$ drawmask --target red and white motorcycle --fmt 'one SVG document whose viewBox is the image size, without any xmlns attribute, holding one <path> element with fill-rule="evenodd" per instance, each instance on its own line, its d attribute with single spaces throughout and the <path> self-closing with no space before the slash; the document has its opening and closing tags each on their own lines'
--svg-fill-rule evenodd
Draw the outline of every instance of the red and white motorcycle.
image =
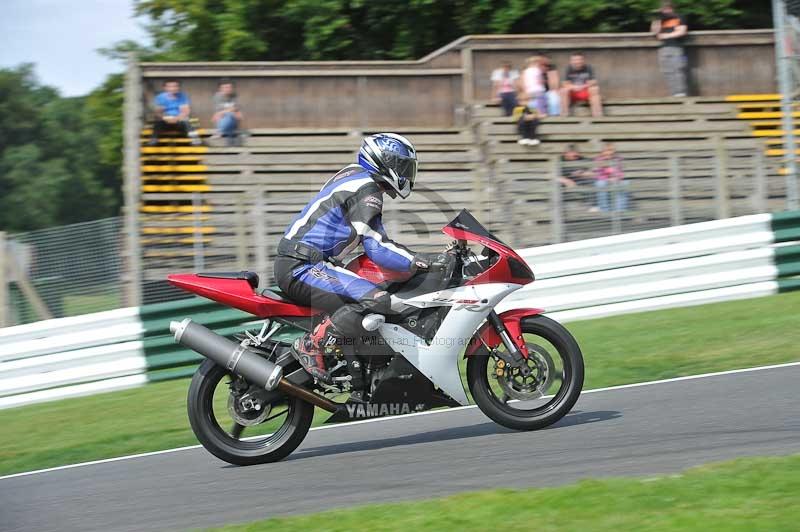
<svg viewBox="0 0 800 532">
<path fill-rule="evenodd" d="M 214 455 L 230 463 L 244 465 L 276 461 L 290 454 L 303 440 L 311 425 L 315 406 L 333 414 L 327 422 L 341 422 L 469 404 L 463 379 L 480 411 L 499 424 L 517 430 L 536 430 L 555 423 L 568 413 L 580 396 L 584 375 L 583 357 L 576 341 L 566 329 L 534 308 L 516 309 L 497 314 L 494 309 L 508 295 L 534 280 L 533 273 L 520 256 L 485 229 L 466 209 L 442 230 L 456 241 L 446 251 L 455 257 L 449 271 L 423 273 L 412 276 L 384 270 L 362 254 L 346 266 L 392 293 L 392 313 L 367 315 L 362 325 L 374 335 L 348 341 L 327 361 L 333 384 L 316 382 L 289 353 L 293 340 L 320 322 L 321 311 L 294 304 L 276 290 L 258 290 L 258 276 L 252 272 L 169 275 L 170 284 L 264 319 L 262 327 L 229 340 L 188 319 L 170 324 L 176 341 L 205 356 L 189 387 L 188 410 L 192 429 L 203 446 Z M 475 241 L 484 248 L 477 254 L 466 243 Z"/>
</svg>

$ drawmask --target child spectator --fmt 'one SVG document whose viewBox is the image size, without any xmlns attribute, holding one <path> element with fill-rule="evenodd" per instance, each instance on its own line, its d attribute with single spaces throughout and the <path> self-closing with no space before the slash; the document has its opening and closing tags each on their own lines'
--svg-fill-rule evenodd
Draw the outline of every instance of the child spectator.
<svg viewBox="0 0 800 532">
<path fill-rule="evenodd" d="M 565 77 L 561 90 L 561 107 L 562 117 L 570 114 L 572 104 L 576 102 L 585 101 L 590 104 L 592 116 L 597 117 L 602 117 L 602 106 L 599 88 L 592 67 L 585 62 L 585 57 L 583 53 L 577 52 L 571 55 L 569 65 L 566 70 Z"/>
<path fill-rule="evenodd" d="M 515 108 L 513 116 L 518 117 L 518 130 L 520 137 L 516 143 L 522 145 L 535 146 L 541 144 L 537 136 L 537 130 L 539 123 L 539 113 L 534 104 L 526 106 L 519 106 Z"/>
<path fill-rule="evenodd" d="M 540 61 L 539 67 L 543 75 L 543 81 L 546 93 L 547 109 L 547 115 L 552 116 L 558 116 L 560 113 L 560 95 L 559 90 L 560 84 L 560 80 L 557 68 L 552 62 L 550 58 L 547 54 L 539 53 Z"/>
<path fill-rule="evenodd" d="M 150 145 L 157 145 L 159 136 L 167 130 L 178 131 L 191 138 L 192 145 L 199 145 L 201 142 L 189 119 L 191 110 L 189 97 L 181 89 L 180 82 L 174 79 L 164 81 L 163 91 L 155 97 L 154 102 L 155 119 Z"/>
<path fill-rule="evenodd" d="M 215 112 L 212 117 L 212 121 L 215 125 L 217 129 L 217 134 L 226 139 L 226 145 L 231 146 L 238 144 L 239 140 L 239 134 L 238 129 L 243 117 L 237 99 L 233 83 L 228 79 L 222 79 L 218 85 L 218 89 L 213 98 L 213 103 Z"/>
<path fill-rule="evenodd" d="M 517 82 L 519 78 L 519 71 L 512 69 L 511 62 L 505 61 L 500 68 L 496 69 L 492 72 L 491 79 L 493 86 L 492 92 L 494 96 L 494 101 L 501 104 L 505 116 L 511 116 L 515 107 L 517 106 Z"/>
<path fill-rule="evenodd" d="M 655 34 L 657 39 L 661 41 L 661 46 L 658 52 L 659 64 L 671 94 L 676 97 L 685 97 L 687 93 L 687 86 L 685 70 L 687 62 L 683 44 L 688 31 L 688 27 L 683 17 L 675 12 L 671 1 L 664 1 L 660 10 L 656 12 L 657 18 L 651 22 L 651 32 Z"/>
<path fill-rule="evenodd" d="M 627 209 L 628 201 L 627 184 L 624 180 L 624 174 L 622 168 L 622 158 L 618 156 L 613 143 L 606 143 L 602 152 L 595 159 L 595 185 L 597 189 L 597 206 L 591 210 L 595 212 L 599 211 L 608 212 L 612 210 L 609 195 L 609 187 L 613 196 L 614 211 L 623 211 Z"/>
<path fill-rule="evenodd" d="M 592 184 L 592 172 L 590 168 L 590 161 L 581 155 L 574 144 L 570 144 L 565 152 L 561 155 L 561 175 L 559 179 L 560 183 L 569 189 L 589 184 Z"/>
</svg>

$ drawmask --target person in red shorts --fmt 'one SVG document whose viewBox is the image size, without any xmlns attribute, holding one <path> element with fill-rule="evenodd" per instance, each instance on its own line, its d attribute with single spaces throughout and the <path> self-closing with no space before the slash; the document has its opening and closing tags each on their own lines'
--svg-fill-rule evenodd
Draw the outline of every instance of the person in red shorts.
<svg viewBox="0 0 800 532">
<path fill-rule="evenodd" d="M 602 106 L 599 88 L 592 67 L 586 63 L 583 53 L 575 52 L 570 57 L 569 65 L 566 70 L 561 90 L 561 116 L 569 116 L 572 104 L 583 101 L 589 103 L 592 116 L 597 117 L 602 116 Z"/>
</svg>

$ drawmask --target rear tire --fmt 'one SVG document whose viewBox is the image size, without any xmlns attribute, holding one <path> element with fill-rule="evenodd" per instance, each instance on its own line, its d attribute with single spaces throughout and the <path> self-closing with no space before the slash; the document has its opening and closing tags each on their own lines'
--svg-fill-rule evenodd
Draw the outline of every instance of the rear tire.
<svg viewBox="0 0 800 532">
<path fill-rule="evenodd" d="M 517 430 L 537 430 L 557 422 L 570 411 L 578 399 L 582 390 L 584 375 L 584 365 L 581 350 L 574 338 L 561 324 L 544 316 L 539 315 L 523 319 L 521 326 L 523 334 L 535 335 L 545 339 L 557 349 L 562 365 L 562 385 L 551 400 L 545 405 L 534 410 L 524 410 L 515 408 L 497 396 L 493 390 L 487 370 L 489 361 L 494 359 L 484 346 L 469 358 L 467 364 L 467 379 L 474 401 L 485 415 L 502 426 Z"/>
<path fill-rule="evenodd" d="M 210 360 L 204 360 L 194 375 L 189 388 L 187 404 L 189 420 L 194 434 L 205 449 L 222 460 L 235 465 L 251 465 L 278 461 L 286 457 L 298 447 L 305 437 L 311 425 L 314 414 L 314 406 L 296 397 L 285 396 L 288 413 L 283 424 L 270 435 L 251 440 L 242 440 L 234 437 L 221 428 L 214 413 L 213 403 L 214 393 L 220 381 L 225 377 L 230 375 L 225 369 Z"/>
</svg>

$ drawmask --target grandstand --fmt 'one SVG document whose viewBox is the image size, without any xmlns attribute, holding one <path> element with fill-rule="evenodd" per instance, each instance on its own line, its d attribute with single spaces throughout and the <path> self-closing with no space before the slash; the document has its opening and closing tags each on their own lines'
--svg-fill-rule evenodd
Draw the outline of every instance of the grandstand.
<svg viewBox="0 0 800 532">
<path fill-rule="evenodd" d="M 564 228 L 553 229 L 553 168 L 569 143 L 576 144 L 585 155 L 596 155 L 604 142 L 613 141 L 622 155 L 635 204 L 622 222 L 621 231 L 633 225 L 640 229 L 671 225 L 674 221 L 672 166 L 677 164 L 680 177 L 680 221 L 686 223 L 754 212 L 756 173 L 761 168 L 770 186 L 763 201 L 777 209 L 783 192 L 776 168 L 760 167 L 759 144 L 747 123 L 737 119 L 736 106 L 722 99 L 690 99 L 644 99 L 608 101 L 605 117 L 547 117 L 541 128 L 543 144 L 533 149 L 516 144 L 515 124 L 491 104 L 475 104 L 469 127 L 440 129 L 398 129 L 417 143 L 421 154 L 421 190 L 412 206 L 393 201 L 387 219 L 416 222 L 399 227 L 401 238 L 411 245 L 431 245 L 429 232 L 435 232 L 453 210 L 465 205 L 517 246 L 556 242 L 560 233 L 572 240 L 612 232 L 609 215 L 588 212 L 579 205 L 564 204 Z M 207 147 L 188 147 L 167 137 L 159 147 L 142 146 L 142 230 L 147 270 L 158 276 L 192 261 L 199 245 L 203 247 L 204 266 L 248 265 L 256 259 L 254 228 L 263 223 L 265 243 L 276 241 L 294 214 L 331 174 L 352 161 L 362 135 L 373 131 L 280 129 L 254 129 L 241 148 L 220 147 L 210 140 Z M 723 205 L 714 197 L 723 171 L 729 200 Z M 721 169 L 717 157 L 721 149 L 726 154 L 727 164 Z"/>
<path fill-rule="evenodd" d="M 466 207 L 510 244 L 522 247 L 781 209 L 786 187 L 780 178 L 780 138 L 778 101 L 763 92 L 765 61 L 738 62 L 736 51 L 757 59 L 771 53 L 772 35 L 764 32 L 698 32 L 695 58 L 706 70 L 695 73 L 698 97 L 678 99 L 659 95 L 660 79 L 642 93 L 650 97 L 631 97 L 631 87 L 600 80 L 605 95 L 604 118 L 592 118 L 580 108 L 573 118 L 547 117 L 540 126 L 541 146 L 518 146 L 515 124 L 486 100 L 490 65 L 504 54 L 527 54 L 525 47 L 547 48 L 534 36 L 465 37 L 417 62 L 399 62 L 395 71 L 378 61 L 372 71 L 366 63 L 290 64 L 245 64 L 175 65 L 175 73 L 191 91 L 209 90 L 215 77 L 224 75 L 241 81 L 242 91 L 254 101 L 260 96 L 259 74 L 273 90 L 302 81 L 308 105 L 299 108 L 290 93 L 281 108 L 282 92 L 272 93 L 267 107 L 260 104 L 248 120 L 248 133 L 240 147 L 227 147 L 213 138 L 201 111 L 198 131 L 206 145 L 190 146 L 187 139 L 165 136 L 156 147 L 147 145 L 148 125 L 139 127 L 135 140 L 139 156 L 138 224 L 144 282 L 159 283 L 169 271 L 194 269 L 249 269 L 269 273 L 273 248 L 291 218 L 328 177 L 353 160 L 362 135 L 387 129 L 409 136 L 418 146 L 421 161 L 419 186 L 412 202 L 387 202 L 388 230 L 399 240 L 418 249 L 436 249 L 445 241 L 438 230 L 457 210 Z M 585 156 L 597 155 L 604 142 L 613 142 L 622 158 L 633 204 L 623 213 L 590 213 L 585 200 L 558 187 L 559 161 L 568 144 L 576 144 Z M 651 69 L 651 37 L 626 33 L 628 46 L 621 48 L 616 36 L 558 36 L 551 52 L 558 62 L 573 43 L 603 63 L 602 49 L 627 57 L 636 68 Z M 141 81 L 134 95 L 143 105 L 170 69 L 168 64 L 141 65 L 128 74 Z M 748 93 L 750 97 L 714 95 L 722 79 L 732 92 Z M 417 108 L 415 99 L 449 98 L 449 115 L 440 101 Z M 336 111 L 319 115 L 320 127 L 308 128 L 321 108 Z M 369 98 L 367 110 L 347 107 Z M 330 92 L 334 87 L 347 96 L 341 103 Z M 619 57 L 619 79 L 630 80 Z M 279 109 L 271 125 L 267 109 Z M 717 53 L 727 45 L 732 54 Z"/>
<path fill-rule="evenodd" d="M 200 245 L 206 267 L 245 267 L 259 262 L 268 269 L 268 249 L 279 239 L 290 220 L 331 175 L 353 161 L 362 136 L 373 131 L 284 129 L 278 130 L 256 129 L 250 131 L 242 147 L 222 147 L 212 140 L 206 141 L 209 146 L 197 148 L 183 147 L 168 136 L 156 147 L 142 145 L 142 239 L 145 268 L 156 278 L 192 263 Z M 416 246 L 430 244 L 428 229 L 437 232 L 451 214 L 450 205 L 466 206 L 478 213 L 486 210 L 486 203 L 475 194 L 480 159 L 476 141 L 468 128 L 402 128 L 395 130 L 414 139 L 425 161 L 425 178 L 413 204 L 393 203 L 387 219 L 408 221 L 402 240 Z"/>
</svg>

